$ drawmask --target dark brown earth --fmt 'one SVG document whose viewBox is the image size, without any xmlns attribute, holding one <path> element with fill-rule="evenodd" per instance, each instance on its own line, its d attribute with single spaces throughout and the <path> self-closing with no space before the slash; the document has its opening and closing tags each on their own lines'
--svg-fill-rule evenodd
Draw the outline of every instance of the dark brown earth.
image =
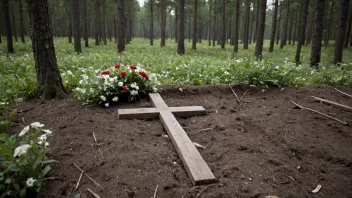
<svg viewBox="0 0 352 198">
<path fill-rule="evenodd" d="M 310 96 L 315 96 L 352 106 L 352 99 L 342 95 L 329 86 L 317 86 L 302 88 L 270 88 L 263 92 L 261 88 L 237 85 L 233 88 L 240 98 L 245 91 L 249 90 L 239 104 L 228 86 L 182 87 L 182 92 L 176 87 L 165 87 L 161 94 L 169 106 L 203 105 L 207 111 L 206 116 L 183 119 L 177 118 L 191 139 L 207 148 L 199 151 L 219 181 L 214 185 L 193 187 L 174 147 L 159 120 L 117 120 L 117 108 L 126 108 L 149 107 L 150 103 L 145 99 L 139 102 L 114 106 L 108 108 L 83 106 L 78 102 L 71 99 L 43 102 L 36 100 L 17 104 L 18 114 L 16 118 L 17 122 L 23 122 L 22 117 L 27 124 L 36 121 L 40 122 L 53 131 L 51 143 L 50 157 L 59 161 L 53 167 L 49 177 L 58 177 L 48 182 L 40 197 L 72 197 L 80 192 L 82 197 L 94 197 L 85 189 L 89 188 L 102 197 L 108 198 L 117 197 L 153 197 L 156 187 L 158 186 L 156 197 L 262 197 L 273 195 L 280 197 L 317 197 L 339 198 L 352 197 L 352 126 L 345 126 L 335 121 L 305 110 L 296 108 L 290 100 L 322 112 L 352 124 L 352 112 L 314 101 Z M 77 191 L 73 191 L 81 172 L 73 164 L 74 162 L 105 189 L 100 189 L 84 175 Z M 97 135 L 103 157 L 94 143 L 93 132 Z M 316 195 L 311 192 L 319 184 L 323 186 Z M 338 88 L 351 94 L 352 89 Z"/>
</svg>

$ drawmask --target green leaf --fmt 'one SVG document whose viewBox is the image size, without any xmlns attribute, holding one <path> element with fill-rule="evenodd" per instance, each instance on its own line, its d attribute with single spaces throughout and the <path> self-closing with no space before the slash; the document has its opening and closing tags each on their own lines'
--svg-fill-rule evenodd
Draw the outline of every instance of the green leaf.
<svg viewBox="0 0 352 198">
<path fill-rule="evenodd" d="M 20 191 L 20 187 L 19 184 L 15 183 L 13 186 L 16 191 Z"/>
<path fill-rule="evenodd" d="M 44 177 L 51 169 L 52 168 L 48 165 L 47 165 L 42 172 L 42 176 Z"/>
<path fill-rule="evenodd" d="M 76 194 L 73 198 L 80 198 L 80 194 Z"/>
<path fill-rule="evenodd" d="M 10 136 L 6 133 L 1 133 L 0 136 L 0 141 L 1 141 L 5 142 L 9 137 Z"/>
<path fill-rule="evenodd" d="M 25 197 L 26 193 L 26 187 L 24 187 L 20 192 L 20 197 Z"/>
<path fill-rule="evenodd" d="M 10 178 L 8 178 L 5 180 L 5 184 L 10 184 L 12 181 L 12 179 Z"/>
<path fill-rule="evenodd" d="M 50 160 L 46 160 L 42 162 L 42 165 L 49 164 L 56 162 L 58 161 L 56 160 L 52 159 Z"/>
</svg>

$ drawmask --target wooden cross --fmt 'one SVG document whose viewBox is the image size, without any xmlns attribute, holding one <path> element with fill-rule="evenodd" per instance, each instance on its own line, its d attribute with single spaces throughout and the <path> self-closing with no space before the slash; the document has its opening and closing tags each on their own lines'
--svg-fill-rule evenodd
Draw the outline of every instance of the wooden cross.
<svg viewBox="0 0 352 198">
<path fill-rule="evenodd" d="M 176 119 L 175 116 L 186 117 L 205 115 L 206 113 L 204 108 L 200 106 L 171 107 L 169 108 L 158 93 L 149 93 L 150 100 L 155 108 L 122 109 L 119 109 L 118 112 L 119 119 L 153 119 L 160 118 L 164 126 L 176 149 L 181 158 L 189 176 L 191 178 L 193 185 L 199 185 L 212 183 L 216 182 L 215 177 L 206 163 L 186 133 Z"/>
</svg>

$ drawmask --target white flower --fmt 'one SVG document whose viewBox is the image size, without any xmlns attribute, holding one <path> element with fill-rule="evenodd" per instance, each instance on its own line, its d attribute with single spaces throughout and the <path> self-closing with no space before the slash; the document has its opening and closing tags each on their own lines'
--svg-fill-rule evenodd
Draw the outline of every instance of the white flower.
<svg viewBox="0 0 352 198">
<path fill-rule="evenodd" d="M 42 130 L 42 131 L 48 134 L 52 134 L 52 131 L 48 129 L 46 129 Z"/>
<path fill-rule="evenodd" d="M 135 82 L 131 84 L 131 88 L 135 88 L 137 85 Z"/>
<path fill-rule="evenodd" d="M 94 93 L 94 89 L 92 88 L 89 89 L 90 93 Z"/>
<path fill-rule="evenodd" d="M 105 106 L 108 107 L 109 107 L 109 103 L 105 103 Z"/>
<path fill-rule="evenodd" d="M 102 95 L 101 97 L 100 95 L 100 99 L 103 101 L 106 101 L 106 97 Z"/>
<path fill-rule="evenodd" d="M 139 90 L 139 86 L 136 86 L 135 89 L 138 90 Z"/>
<path fill-rule="evenodd" d="M 22 145 L 18 147 L 15 149 L 14 154 L 13 156 L 16 157 L 16 156 L 20 156 L 27 153 L 27 151 L 30 147 L 30 146 L 29 144 L 26 144 Z"/>
<path fill-rule="evenodd" d="M 131 93 L 131 95 L 138 95 L 138 91 L 134 90 L 132 90 Z"/>
<path fill-rule="evenodd" d="M 119 99 L 116 95 L 112 100 L 115 102 L 117 102 Z"/>
<path fill-rule="evenodd" d="M 153 91 L 154 93 L 158 91 L 158 89 L 154 87 L 153 86 Z"/>
<path fill-rule="evenodd" d="M 73 74 L 69 69 L 67 72 L 68 75 L 73 75 Z"/>
<path fill-rule="evenodd" d="M 32 187 L 34 184 L 34 183 L 36 180 L 31 177 L 32 178 L 28 178 L 26 182 L 26 183 L 28 187 Z"/>
<path fill-rule="evenodd" d="M 47 142 L 45 142 L 45 147 L 48 147 L 49 145 L 49 143 Z"/>
<path fill-rule="evenodd" d="M 34 122 L 33 124 L 32 122 L 30 126 L 37 129 L 42 127 L 45 125 L 38 122 Z"/>
<path fill-rule="evenodd" d="M 38 144 L 41 145 L 43 144 L 43 141 L 38 141 Z"/>
<path fill-rule="evenodd" d="M 42 134 L 44 135 L 41 135 L 38 139 L 41 141 L 45 142 L 47 139 L 47 134 Z"/>
<path fill-rule="evenodd" d="M 24 127 L 24 128 L 20 133 L 19 135 L 20 137 L 26 134 L 29 130 L 29 126 L 28 126 Z"/>
<path fill-rule="evenodd" d="M 118 82 L 118 86 L 122 87 L 123 86 L 123 82 Z"/>
</svg>

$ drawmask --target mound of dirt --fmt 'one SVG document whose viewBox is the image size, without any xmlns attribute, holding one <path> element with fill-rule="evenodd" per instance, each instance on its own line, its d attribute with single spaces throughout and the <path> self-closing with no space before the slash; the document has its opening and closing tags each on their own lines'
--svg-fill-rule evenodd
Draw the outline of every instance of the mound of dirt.
<svg viewBox="0 0 352 198">
<path fill-rule="evenodd" d="M 232 88 L 243 99 L 239 103 L 228 86 L 183 87 L 165 87 L 160 94 L 169 106 L 179 106 L 202 105 L 207 111 L 207 116 L 177 119 L 188 134 L 191 140 L 206 147 L 199 150 L 204 159 L 218 179 L 218 183 L 208 186 L 193 186 L 172 143 L 166 133 L 160 120 L 117 120 L 117 108 L 134 108 L 151 106 L 147 99 L 129 104 L 125 103 L 108 108 L 83 106 L 78 102 L 71 99 L 41 102 L 37 100 L 15 104 L 18 112 L 14 121 L 22 123 L 40 122 L 53 131 L 50 156 L 58 161 L 48 176 L 57 178 L 49 181 L 39 197 L 72 197 L 80 192 L 82 197 L 94 197 L 86 190 L 89 188 L 102 197 L 153 197 L 157 186 L 156 197 L 264 197 L 270 195 L 281 197 L 352 197 L 352 125 L 348 126 L 309 111 L 298 108 L 289 100 L 352 124 L 352 112 L 315 101 L 311 96 L 323 98 L 343 104 L 352 106 L 352 99 L 335 91 L 333 87 L 325 86 L 316 86 L 301 88 L 272 88 L 264 90 L 248 86 L 237 85 Z M 73 191 L 81 173 L 72 163 L 76 164 L 105 189 L 101 189 L 84 175 L 77 191 Z M 316 195 L 311 192 L 319 184 L 323 186 Z M 94 145 L 93 132 L 99 141 L 99 146 Z M 338 88 L 351 94 L 352 89 Z M 21 130 L 18 126 L 13 128 L 12 133 Z"/>
</svg>

